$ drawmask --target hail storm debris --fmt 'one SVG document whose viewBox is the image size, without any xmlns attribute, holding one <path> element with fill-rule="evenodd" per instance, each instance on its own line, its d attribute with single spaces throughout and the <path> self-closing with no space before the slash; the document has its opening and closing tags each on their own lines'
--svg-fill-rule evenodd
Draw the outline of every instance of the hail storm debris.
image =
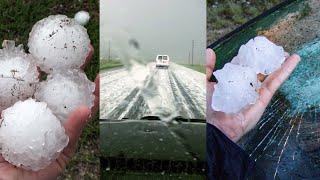
<svg viewBox="0 0 320 180">
<path fill-rule="evenodd" d="M 15 41 L 3 41 L 3 49 L 0 49 L 0 108 L 0 112 L 5 109 L 13 105 L 16 101 L 20 100 L 24 100 L 33 95 L 35 91 L 35 86 L 38 81 L 39 74 L 37 70 L 37 67 L 34 60 L 32 56 L 24 52 L 22 45 L 15 47 Z"/>
<path fill-rule="evenodd" d="M 69 140 L 62 125 L 67 118 L 71 111 L 82 105 L 92 107 L 94 99 L 94 83 L 90 82 L 80 68 L 85 62 L 87 56 L 90 50 L 90 40 L 85 28 L 73 20 L 63 15 L 50 16 L 40 21 L 35 24 L 30 35 L 28 44 L 31 55 L 24 53 L 22 46 L 15 47 L 14 41 L 4 41 L 3 47 L 0 51 L 0 114 L 2 111 L 0 122 L 0 152 L 4 159 L 15 166 L 30 170 L 36 171 L 44 168 L 57 158 L 59 154 L 67 145 Z M 38 68 L 48 74 L 47 79 L 40 82 Z"/>
<path fill-rule="evenodd" d="M 285 53 L 284 49 L 280 46 L 278 46 L 263 36 L 258 36 L 253 39 L 249 40 L 246 44 L 241 46 L 239 50 L 238 54 L 230 63 L 246 66 L 253 68 L 256 73 L 259 74 L 267 75 L 279 68 L 284 61 L 285 59 Z"/>
<path fill-rule="evenodd" d="M 3 111 L 1 117 L 0 137 L 1 153 L 4 159 L 10 163 L 18 167 L 22 167 L 25 169 L 36 171 L 42 169 L 50 164 L 54 160 L 57 158 L 60 153 L 67 145 L 69 140 L 59 120 L 47 106 L 47 104 L 43 102 L 37 102 L 33 99 L 28 99 L 24 101 L 18 101 L 11 107 Z"/>
<path fill-rule="evenodd" d="M 48 76 L 47 81 L 41 82 L 35 94 L 35 98 L 39 100 L 47 103 L 49 107 L 58 118 L 63 122 L 67 119 L 69 114 L 77 108 L 84 105 L 90 108 L 94 105 L 94 97 L 93 93 L 95 89 L 95 84 L 87 79 L 86 75 L 82 72 L 78 70 L 68 70 L 63 72 L 61 71 L 54 72 Z"/>
<path fill-rule="evenodd" d="M 259 96 L 258 91 L 261 83 L 258 79 L 258 74 L 268 75 L 278 69 L 284 61 L 286 54 L 282 47 L 276 45 L 263 36 L 257 36 L 246 44 L 241 46 L 237 55 L 231 62 L 226 64 L 221 70 L 216 70 L 213 74 L 219 82 L 214 87 L 214 92 L 212 96 L 212 102 L 211 106 L 213 110 L 232 114 L 237 113 L 242 109 L 251 104 L 254 104 L 257 100 Z"/>
<path fill-rule="evenodd" d="M 215 90 L 212 98 L 213 98 L 214 103 L 212 103 L 212 108 L 217 111 L 220 111 L 228 113 L 235 113 L 240 109 L 248 104 L 254 104 L 258 96 L 256 89 L 260 88 L 260 83 L 257 78 L 256 74 L 252 68 L 228 63 L 220 70 L 218 70 L 213 73 L 218 81 L 214 88 Z"/>
<path fill-rule="evenodd" d="M 85 62 L 87 56 L 90 50 L 89 46 L 90 44 L 90 40 L 86 29 L 81 25 L 74 20 L 64 15 L 53 15 L 39 21 L 34 25 L 30 34 L 28 44 L 30 53 L 36 58 L 38 64 L 42 70 L 48 73 L 55 69 L 79 69 Z"/>
<path fill-rule="evenodd" d="M 90 18 L 90 16 L 88 12 L 84 11 L 80 11 L 76 13 L 74 17 L 75 21 L 84 26 L 85 25 L 89 22 Z"/>
</svg>

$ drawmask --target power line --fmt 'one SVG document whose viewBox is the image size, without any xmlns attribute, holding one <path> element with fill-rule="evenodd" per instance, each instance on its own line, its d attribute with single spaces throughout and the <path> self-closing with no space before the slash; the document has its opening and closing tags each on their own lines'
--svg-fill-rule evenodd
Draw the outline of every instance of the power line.
<svg viewBox="0 0 320 180">
<path fill-rule="evenodd" d="M 192 64 L 193 66 L 194 53 L 194 40 L 192 40 Z"/>
</svg>

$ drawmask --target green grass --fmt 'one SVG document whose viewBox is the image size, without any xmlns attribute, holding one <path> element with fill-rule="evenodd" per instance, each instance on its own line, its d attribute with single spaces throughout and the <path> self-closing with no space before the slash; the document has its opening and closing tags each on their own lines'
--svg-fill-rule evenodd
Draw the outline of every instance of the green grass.
<svg viewBox="0 0 320 180">
<path fill-rule="evenodd" d="M 124 172 L 114 172 L 102 170 L 101 175 L 102 179 L 109 179 L 114 180 L 112 179 L 121 180 L 150 180 L 148 179 L 157 180 L 174 180 L 178 179 L 191 180 L 202 180 L 206 179 L 205 175 L 193 174 L 181 174 L 169 173 L 171 174 L 165 173 L 152 173 Z"/>
<path fill-rule="evenodd" d="M 207 41 L 208 45 L 212 43 L 216 40 L 235 29 L 237 27 L 241 25 L 260 14 L 264 11 L 270 8 L 283 1 L 284 0 L 272 0 L 268 1 L 252 0 L 241 1 L 235 0 L 207 0 L 208 4 L 207 9 Z"/>
<path fill-rule="evenodd" d="M 192 65 L 188 64 L 181 64 L 181 65 L 194 70 L 205 74 L 206 73 L 205 66 L 204 65 L 196 64 Z"/>
<path fill-rule="evenodd" d="M 113 60 L 106 61 L 108 60 L 102 60 L 100 63 L 100 70 L 105 70 L 117 67 L 120 67 L 124 65 L 119 61 Z"/>
<path fill-rule="evenodd" d="M 59 14 L 64 14 L 70 17 L 73 17 L 75 13 L 81 10 L 85 10 L 89 12 L 91 17 L 90 21 L 86 27 L 91 40 L 91 42 L 95 50 L 95 52 L 91 61 L 86 68 L 85 71 L 90 80 L 94 80 L 99 71 L 99 1 L 95 0 L 86 0 L 82 1 L 76 0 L 67 0 L 63 1 L 59 0 L 44 0 L 40 1 L 36 0 L 18 0 L 14 1 L 8 0 L 1 0 L 0 5 L 0 10 L 1 14 L 0 19 L 0 41 L 7 40 L 15 40 L 17 44 L 23 44 L 26 50 L 29 32 L 31 31 L 32 27 L 37 21 L 50 15 Z M 61 179 L 99 179 L 99 129 L 98 116 L 96 116 L 86 127 L 80 139 L 79 146 L 76 154 L 68 166 L 64 174 L 59 177 Z"/>
</svg>

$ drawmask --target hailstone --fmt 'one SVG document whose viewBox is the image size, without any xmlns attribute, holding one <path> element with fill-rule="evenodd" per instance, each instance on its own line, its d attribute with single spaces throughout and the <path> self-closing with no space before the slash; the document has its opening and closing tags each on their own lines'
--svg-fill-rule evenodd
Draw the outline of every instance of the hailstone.
<svg viewBox="0 0 320 180">
<path fill-rule="evenodd" d="M 47 104 L 43 102 L 37 102 L 33 99 L 29 99 L 17 102 L 11 107 L 3 111 L 1 116 L 0 137 L 1 153 L 4 159 L 15 166 L 30 170 L 37 171 L 44 168 L 57 158 L 61 151 L 67 146 L 69 139 L 65 132 L 65 130 L 58 119 L 47 106 Z"/>
<path fill-rule="evenodd" d="M 20 100 L 24 100 L 34 95 L 36 85 L 39 80 L 38 78 L 39 74 L 34 59 L 31 55 L 25 53 L 23 49 L 22 45 L 15 47 L 15 41 L 3 41 L 3 49 L 0 49 L 0 92 L 1 90 L 0 97 L 0 112 L 5 109 L 13 105 L 16 101 Z"/>
<path fill-rule="evenodd" d="M 85 62 L 87 56 L 90 50 L 90 40 L 86 30 L 83 26 L 78 23 L 73 19 L 71 19 L 64 15 L 52 15 L 39 21 L 33 26 L 32 30 L 29 35 L 29 39 L 28 44 L 30 53 L 36 58 L 38 64 L 43 71 L 50 73 L 54 69 L 79 69 Z"/>
<path fill-rule="evenodd" d="M 263 36 L 258 36 L 253 39 L 249 40 L 246 44 L 241 46 L 237 56 L 232 59 L 231 63 L 227 63 L 221 70 L 216 70 L 213 74 L 219 82 L 214 87 L 214 92 L 212 96 L 212 102 L 211 106 L 213 110 L 228 113 L 238 113 L 242 109 L 251 104 L 255 103 L 259 97 L 258 90 L 260 87 L 261 83 L 258 78 L 258 75 L 268 75 L 278 69 L 285 60 L 286 53 L 282 47 L 276 45 Z"/>
<path fill-rule="evenodd" d="M 282 46 L 277 46 L 277 45 L 267 39 L 266 37 L 262 36 L 258 36 L 253 39 L 249 40 L 246 44 L 241 46 L 239 50 L 238 55 L 234 57 L 231 63 L 246 66 L 252 67 L 258 75 L 260 73 L 266 75 L 267 75 L 271 73 L 280 67 L 283 62 L 284 62 L 286 53 L 285 52 Z"/>
<path fill-rule="evenodd" d="M 76 13 L 74 18 L 75 20 L 75 21 L 84 26 L 85 25 L 89 22 L 90 16 L 88 12 L 84 11 L 80 11 Z"/>
<path fill-rule="evenodd" d="M 239 65 L 232 64 L 227 62 L 221 70 L 218 70 L 213 73 L 216 78 L 218 82 L 214 87 L 214 92 L 212 98 L 212 109 L 216 111 L 221 111 L 227 113 L 236 113 L 249 104 L 254 104 L 258 98 L 258 94 L 256 91 L 260 86 L 260 82 L 258 81 L 257 76 L 255 72 L 252 68 Z"/>
<path fill-rule="evenodd" d="M 58 118 L 63 122 L 67 119 L 70 113 L 80 106 L 84 105 L 90 108 L 94 105 L 94 97 L 93 93 L 95 88 L 95 84 L 87 79 L 86 75 L 82 72 L 78 70 L 67 70 L 65 71 L 55 71 L 47 77 L 47 81 L 41 82 L 35 94 L 35 98 L 39 100 L 47 103 L 49 107 Z"/>
</svg>

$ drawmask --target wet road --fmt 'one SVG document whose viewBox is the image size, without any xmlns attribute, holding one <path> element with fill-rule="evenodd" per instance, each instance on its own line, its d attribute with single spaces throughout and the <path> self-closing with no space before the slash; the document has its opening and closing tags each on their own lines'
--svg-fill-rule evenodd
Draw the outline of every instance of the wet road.
<svg viewBox="0 0 320 180">
<path fill-rule="evenodd" d="M 132 119 L 140 119 L 146 116 L 158 116 L 165 120 L 168 120 L 174 117 L 181 116 L 185 118 L 198 119 L 204 119 L 205 115 L 205 74 L 193 70 L 176 64 L 171 63 L 169 69 L 160 68 L 156 68 L 154 63 L 151 63 L 146 66 L 133 66 L 130 72 L 124 68 L 115 69 L 101 73 L 101 85 L 100 118 L 103 119 L 121 119 L 125 118 Z"/>
</svg>

